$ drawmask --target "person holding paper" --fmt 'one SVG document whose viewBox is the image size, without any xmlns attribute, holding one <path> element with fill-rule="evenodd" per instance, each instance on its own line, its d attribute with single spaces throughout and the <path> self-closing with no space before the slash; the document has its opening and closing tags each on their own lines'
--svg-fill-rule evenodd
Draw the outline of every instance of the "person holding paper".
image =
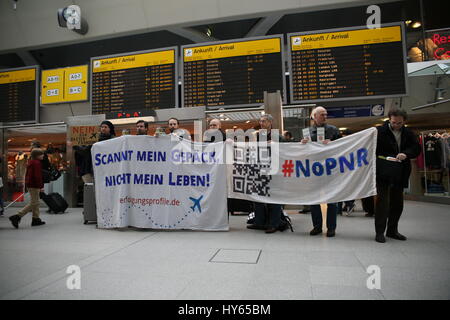
<svg viewBox="0 0 450 320">
<path fill-rule="evenodd" d="M 383 244 L 386 240 L 384 234 L 388 237 L 403 241 L 408 238 L 398 232 L 398 223 L 403 210 L 403 188 L 408 186 L 409 178 L 411 171 L 410 159 L 416 158 L 420 152 L 420 147 L 418 139 L 412 131 L 405 127 L 405 122 L 407 119 L 407 114 L 404 110 L 394 109 L 388 112 L 389 120 L 385 122 L 383 126 L 378 127 L 377 144 L 376 154 L 377 158 L 377 195 L 375 198 L 375 226 L 376 234 L 375 241 Z"/>
<path fill-rule="evenodd" d="M 305 144 L 311 141 L 326 144 L 341 137 L 339 130 L 335 126 L 327 124 L 327 112 L 324 107 L 318 106 L 312 110 L 311 119 L 313 121 L 313 125 L 308 128 L 303 129 L 301 143 Z M 323 222 L 320 204 L 310 206 L 313 228 L 310 232 L 311 237 L 322 233 L 322 226 Z M 337 216 L 337 203 L 327 203 L 327 237 L 334 237 L 335 233 Z"/>
</svg>

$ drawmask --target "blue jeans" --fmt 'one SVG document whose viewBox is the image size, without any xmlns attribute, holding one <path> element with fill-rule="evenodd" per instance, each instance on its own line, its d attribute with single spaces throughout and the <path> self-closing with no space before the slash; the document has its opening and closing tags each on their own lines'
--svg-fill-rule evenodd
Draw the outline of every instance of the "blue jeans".
<svg viewBox="0 0 450 320">
<path fill-rule="evenodd" d="M 268 227 L 278 228 L 281 222 L 282 206 L 278 204 L 268 204 L 264 203 L 254 202 L 255 214 L 255 225 L 259 226 Z"/>
<path fill-rule="evenodd" d="M 336 228 L 337 212 L 337 203 L 331 203 L 327 204 L 327 229 L 330 230 L 335 230 Z M 323 222 L 321 209 L 320 205 L 312 205 L 310 206 L 311 210 L 311 215 L 314 228 L 321 229 L 322 229 L 322 226 Z"/>
</svg>

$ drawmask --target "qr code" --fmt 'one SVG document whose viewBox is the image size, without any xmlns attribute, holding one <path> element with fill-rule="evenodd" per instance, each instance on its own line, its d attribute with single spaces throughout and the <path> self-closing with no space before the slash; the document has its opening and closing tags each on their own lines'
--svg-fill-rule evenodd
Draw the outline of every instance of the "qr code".
<svg viewBox="0 0 450 320">
<path fill-rule="evenodd" d="M 260 147 L 262 146 L 235 146 L 234 149 L 233 177 L 232 176 L 233 186 L 233 192 L 247 194 L 255 194 L 261 196 L 270 196 L 270 188 L 269 184 L 272 179 L 272 175 L 269 175 L 271 164 L 271 151 L 270 146 Z"/>
</svg>

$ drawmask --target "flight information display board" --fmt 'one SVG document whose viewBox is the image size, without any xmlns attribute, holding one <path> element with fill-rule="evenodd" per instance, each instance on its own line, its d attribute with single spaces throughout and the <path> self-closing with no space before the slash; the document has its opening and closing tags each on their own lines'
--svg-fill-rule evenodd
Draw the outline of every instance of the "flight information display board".
<svg viewBox="0 0 450 320">
<path fill-rule="evenodd" d="M 148 111 L 158 109 L 173 108 L 178 106 L 177 100 L 178 84 L 176 83 L 177 67 L 176 59 L 178 50 L 174 47 L 148 51 L 144 51 L 114 56 L 91 58 L 91 96 L 92 114 L 99 114 L 142 111 L 144 115 Z"/>
<path fill-rule="evenodd" d="M 224 42 L 207 44 L 200 46 L 182 46 L 183 59 L 182 82 L 182 101 L 183 107 L 205 106 L 211 109 L 223 107 L 232 107 L 261 105 L 264 101 L 264 91 L 273 92 L 279 90 L 286 102 L 285 89 L 284 65 L 282 58 L 282 36 L 277 36 L 240 40 L 233 40 Z"/>
<path fill-rule="evenodd" d="M 82 66 L 79 66 L 46 70 L 42 70 L 41 81 L 41 105 L 60 103 L 63 103 L 88 100 L 88 83 L 87 79 L 88 75 L 88 68 L 87 64 Z"/>
<path fill-rule="evenodd" d="M 39 66 L 29 67 L 12 69 L 0 70 L 0 122 L 13 124 L 18 123 L 33 123 L 38 121 L 38 78 Z"/>
<path fill-rule="evenodd" d="M 402 96 L 407 94 L 405 45 L 403 39 L 403 25 L 384 25 L 377 29 L 368 29 L 364 27 L 335 30 L 328 30 L 305 33 L 296 33 L 288 35 L 290 47 L 289 65 L 290 73 L 290 93 L 291 103 L 299 103 L 323 101 L 331 101 Z"/>
</svg>

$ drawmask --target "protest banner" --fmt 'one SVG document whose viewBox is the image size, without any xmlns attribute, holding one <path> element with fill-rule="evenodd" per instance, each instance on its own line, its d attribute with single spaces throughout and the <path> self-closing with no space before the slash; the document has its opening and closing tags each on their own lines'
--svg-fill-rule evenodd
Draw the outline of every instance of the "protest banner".
<svg viewBox="0 0 450 320">
<path fill-rule="evenodd" d="M 142 228 L 165 229 L 184 229 L 218 231 L 228 231 L 226 176 L 226 168 L 223 164 L 223 143 L 205 144 L 195 143 L 170 136 L 133 136 L 127 135 L 93 144 L 92 159 L 94 169 L 98 228 L 118 228 L 132 226 Z"/>
</svg>

